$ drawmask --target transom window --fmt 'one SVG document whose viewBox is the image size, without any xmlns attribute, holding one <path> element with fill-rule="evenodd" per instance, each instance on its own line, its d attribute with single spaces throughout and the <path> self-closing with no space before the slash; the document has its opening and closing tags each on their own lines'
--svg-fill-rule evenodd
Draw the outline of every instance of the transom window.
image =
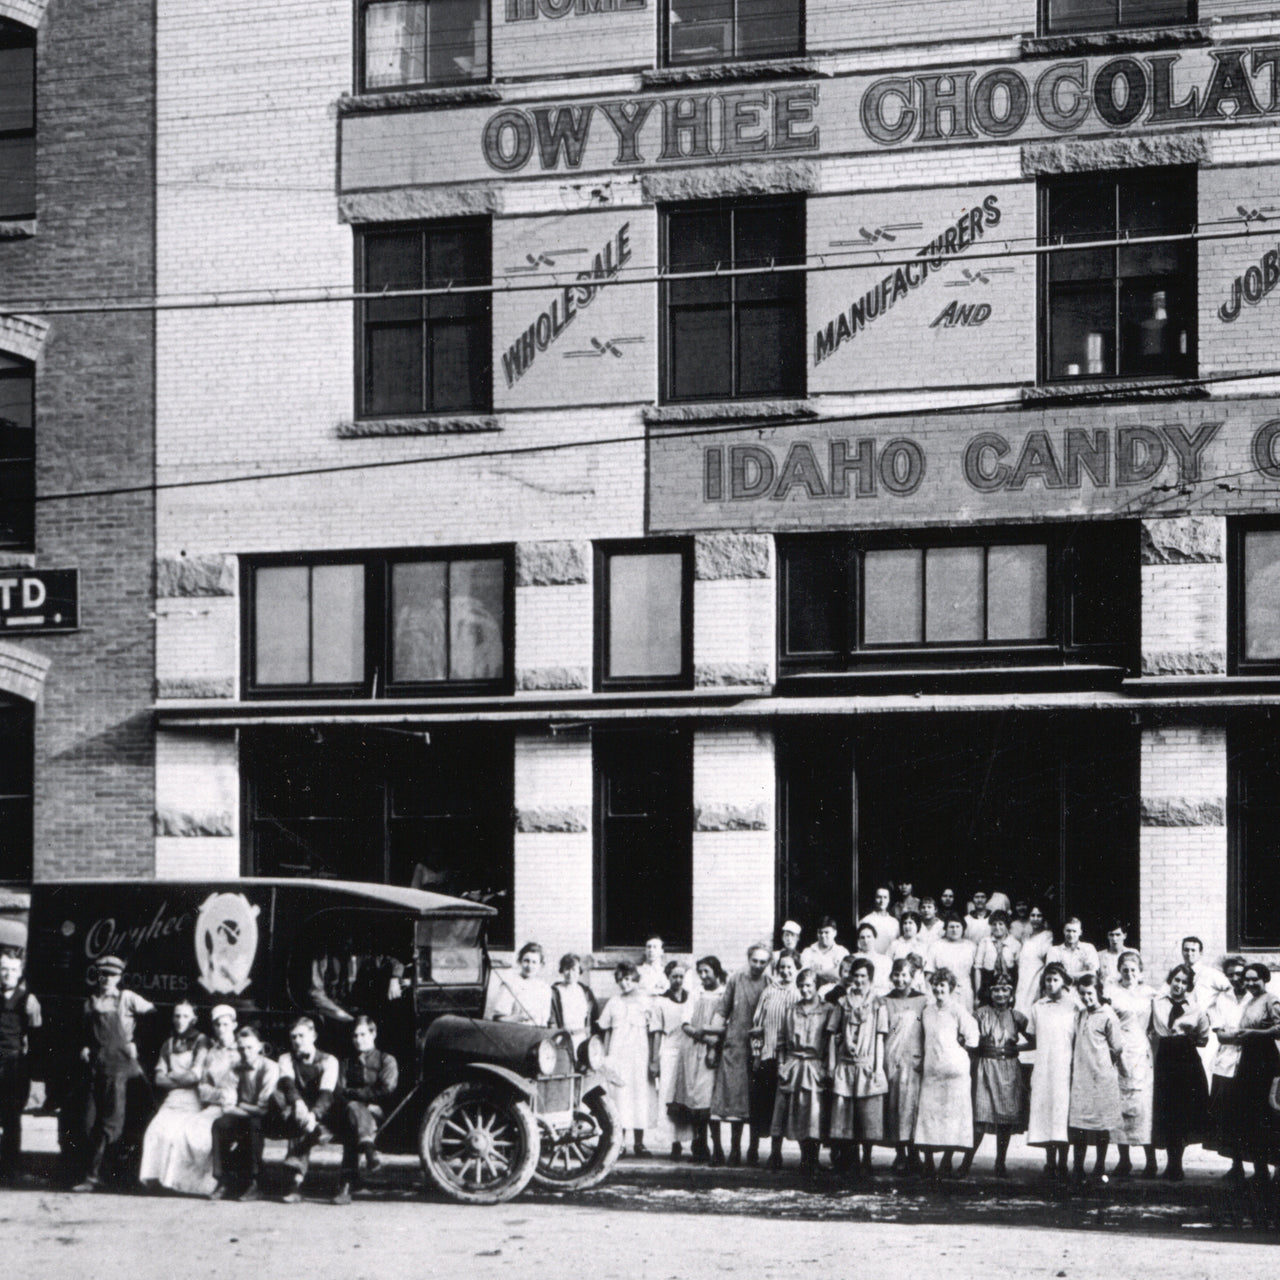
<svg viewBox="0 0 1280 1280">
<path fill-rule="evenodd" d="M 597 550 L 597 604 L 598 610 L 597 683 L 602 686 L 639 688 L 688 685 L 691 669 L 691 568 L 688 544 L 645 542 L 602 547 Z"/>
<path fill-rule="evenodd" d="M 667 0 L 667 60 L 669 64 L 701 63 L 733 59 L 765 58 L 802 52 L 803 32 L 800 0 Z"/>
<path fill-rule="evenodd" d="M 759 274 L 666 281 L 663 286 L 665 337 L 664 396 L 675 401 L 804 394 L 805 379 L 804 272 L 767 270 Z M 669 209 L 663 213 L 663 267 L 672 273 L 709 271 L 803 263 L 805 248 L 804 202 L 788 200 L 705 204 Z"/>
<path fill-rule="evenodd" d="M 32 219 L 36 213 L 35 188 L 35 70 L 36 34 L 34 30 L 0 18 L 0 219 Z"/>
<path fill-rule="evenodd" d="M 1046 30 L 1050 33 L 1058 33 L 1181 24 L 1196 21 L 1196 0 L 1046 0 Z"/>
<path fill-rule="evenodd" d="M 491 307 L 488 292 L 373 298 L 358 304 L 361 334 L 360 414 L 371 417 L 488 409 L 491 402 Z M 366 292 L 401 291 L 489 284 L 491 278 L 489 225 L 486 219 L 359 231 L 361 289 Z"/>
<path fill-rule="evenodd" d="M 1082 525 L 1047 527 L 987 537 L 957 535 L 806 535 L 781 539 L 780 651 L 783 674 L 921 662 L 1051 662 L 1067 651 L 1078 660 L 1120 661 L 1135 635 L 1138 589 L 1135 533 L 1129 524 Z"/>
<path fill-rule="evenodd" d="M 394 696 L 445 690 L 452 692 L 502 692 L 509 684 L 511 558 L 506 552 L 478 551 L 262 563 L 250 567 L 247 688 L 258 696 Z"/>
<path fill-rule="evenodd" d="M 0 353 L 0 546 L 28 548 L 34 544 L 35 449 L 34 444 L 34 368 L 29 362 Z"/>
<path fill-rule="evenodd" d="M 1230 544 L 1232 596 L 1229 610 L 1232 621 L 1232 668 L 1239 673 L 1280 674 L 1280 523 L 1233 523 Z"/>
<path fill-rule="evenodd" d="M 360 83 L 362 91 L 380 91 L 488 80 L 489 73 L 489 0 L 361 0 L 362 53 Z"/>
<path fill-rule="evenodd" d="M 1195 370 L 1196 255 L 1194 242 L 1185 239 L 1055 251 L 1045 254 L 1044 375 L 1048 382 L 1111 377 L 1191 376 Z M 1191 233 L 1196 221 L 1196 186 L 1194 170 L 1180 168 L 1066 178 L 1046 183 L 1042 191 L 1043 242 L 1053 246 Z"/>
</svg>

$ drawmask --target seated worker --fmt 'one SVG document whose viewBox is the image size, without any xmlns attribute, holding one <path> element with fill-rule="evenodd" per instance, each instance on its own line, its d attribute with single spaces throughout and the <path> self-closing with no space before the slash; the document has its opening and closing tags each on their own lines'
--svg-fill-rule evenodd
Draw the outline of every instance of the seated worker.
<svg viewBox="0 0 1280 1280">
<path fill-rule="evenodd" d="M 281 1133 L 289 1142 L 284 1164 L 293 1171 L 290 1186 L 283 1199 L 285 1203 L 298 1203 L 301 1199 L 301 1188 L 308 1170 L 311 1149 L 319 1143 L 330 1140 L 332 1135 L 323 1125 L 333 1105 L 338 1084 L 339 1066 L 337 1058 L 316 1048 L 316 1023 L 309 1017 L 303 1016 L 295 1020 L 290 1030 L 291 1050 L 278 1059 L 279 1077 L 272 1099 L 272 1108 Z"/>
<path fill-rule="evenodd" d="M 209 1199 L 220 1200 L 229 1197 L 232 1171 L 238 1169 L 245 1177 L 245 1185 L 238 1198 L 244 1201 L 260 1200 L 259 1180 L 263 1150 L 263 1132 L 278 1077 L 278 1066 L 263 1055 L 263 1045 L 256 1029 L 251 1026 L 243 1026 L 237 1032 L 236 1101 L 214 1120 L 212 1126 L 212 1172 L 216 1183 Z"/>
<path fill-rule="evenodd" d="M 376 1172 L 380 1163 L 375 1145 L 378 1128 L 398 1087 L 399 1073 L 396 1058 L 376 1048 L 377 1026 L 371 1018 L 361 1016 L 355 1022 L 352 1033 L 354 1052 L 342 1065 L 342 1099 L 339 1123 L 343 1152 L 339 1189 L 334 1199 L 335 1204 L 350 1204 L 352 1191 L 359 1185 L 359 1160 L 363 1153 L 368 1172 Z"/>
</svg>

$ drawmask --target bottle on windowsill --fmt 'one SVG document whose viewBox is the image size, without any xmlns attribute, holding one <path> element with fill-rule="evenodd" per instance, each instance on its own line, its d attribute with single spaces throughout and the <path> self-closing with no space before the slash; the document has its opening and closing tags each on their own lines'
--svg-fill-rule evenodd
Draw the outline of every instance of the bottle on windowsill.
<svg viewBox="0 0 1280 1280">
<path fill-rule="evenodd" d="M 1167 306 L 1167 293 L 1163 290 L 1156 290 L 1152 296 L 1152 315 L 1141 322 L 1141 352 L 1144 357 L 1157 357 L 1165 353 L 1169 320 Z M 1185 332 L 1180 340 L 1185 350 Z"/>
</svg>

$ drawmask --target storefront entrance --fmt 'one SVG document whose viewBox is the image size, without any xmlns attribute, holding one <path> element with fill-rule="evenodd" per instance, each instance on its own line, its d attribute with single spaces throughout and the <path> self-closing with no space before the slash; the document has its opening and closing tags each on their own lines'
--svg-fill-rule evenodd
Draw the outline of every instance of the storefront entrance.
<svg viewBox="0 0 1280 1280">
<path fill-rule="evenodd" d="M 1138 942 L 1138 740 L 1125 715 L 1094 713 L 906 714 L 843 720 L 814 718 L 786 726 L 779 734 L 780 823 L 779 914 L 799 919 L 811 939 L 818 918 L 829 913 L 839 920 L 842 938 L 851 943 L 853 920 L 871 908 L 874 889 L 882 883 L 912 880 L 917 896 L 936 895 L 949 886 L 961 907 L 975 888 L 1039 902 L 1055 927 L 1064 915 L 1080 915 L 1088 939 L 1101 941 L 1111 918 L 1128 921 L 1130 942 Z"/>
</svg>

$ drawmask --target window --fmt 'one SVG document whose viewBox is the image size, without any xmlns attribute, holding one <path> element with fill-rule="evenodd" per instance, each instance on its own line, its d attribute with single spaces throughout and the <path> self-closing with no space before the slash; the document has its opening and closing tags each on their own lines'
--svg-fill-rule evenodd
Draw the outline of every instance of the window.
<svg viewBox="0 0 1280 1280">
<path fill-rule="evenodd" d="M 803 395 L 805 383 L 804 272 L 769 270 L 761 274 L 666 281 L 662 286 L 665 358 L 664 395 L 668 401 Z M 804 203 L 791 199 L 736 204 L 720 203 L 674 208 L 663 213 L 663 268 L 673 273 L 802 264 L 805 250 Z"/>
<path fill-rule="evenodd" d="M 33 805 L 34 719 L 29 706 L 0 706 L 0 881 L 30 882 L 33 872 Z"/>
<path fill-rule="evenodd" d="M 433 727 L 430 733 L 325 727 L 318 730 L 262 730 L 245 734 L 243 767 L 250 829 L 249 872 L 254 875 L 335 878 L 408 885 L 487 903 L 500 911 L 487 930 L 491 943 L 512 945 L 513 756 L 511 735 Z"/>
<path fill-rule="evenodd" d="M 669 64 L 703 63 L 733 59 L 765 58 L 802 52 L 803 42 L 800 0 L 668 0 L 667 59 Z"/>
<path fill-rule="evenodd" d="M 1091 31 L 1188 23 L 1196 20 L 1196 0 L 1047 0 L 1046 29 L 1049 33 Z"/>
<path fill-rule="evenodd" d="M 648 936 L 661 935 L 671 951 L 687 949 L 692 942 L 692 759 L 690 738 L 680 733 L 618 732 L 597 734 L 595 741 L 597 814 L 596 947 L 641 947 Z"/>
<path fill-rule="evenodd" d="M 30 363 L 0 353 L 0 546 L 28 548 L 34 546 L 34 369 Z"/>
<path fill-rule="evenodd" d="M 1192 376 L 1195 370 L 1196 250 L 1190 240 L 1143 243 L 1051 252 L 1044 256 L 1045 293 L 1043 371 L 1047 382 L 1107 377 Z M 1191 233 L 1196 221 L 1196 183 L 1193 169 L 1166 169 L 1053 180 L 1042 188 L 1044 241 L 1051 246 Z"/>
<path fill-rule="evenodd" d="M 276 696 L 398 696 L 447 692 L 504 692 L 509 685 L 510 556 L 486 550 L 482 552 L 445 552 L 259 563 L 250 567 L 247 688 L 253 694 Z"/>
<path fill-rule="evenodd" d="M 36 215 L 35 184 L 35 67 L 36 33 L 31 29 L 0 18 L 0 219 L 31 219 Z"/>
<path fill-rule="evenodd" d="M 488 80 L 489 71 L 489 0 L 363 0 L 361 7 L 361 90 L 370 92 Z"/>
<path fill-rule="evenodd" d="M 487 410 L 491 402 L 491 310 L 488 292 L 373 298 L 358 303 L 362 366 L 358 400 L 360 415 L 370 417 Z M 361 291 L 370 293 L 490 284 L 490 229 L 486 219 L 359 232 Z"/>
<path fill-rule="evenodd" d="M 1229 805 L 1228 826 L 1232 851 L 1229 929 L 1231 948 L 1274 948 L 1280 945 L 1280 845 L 1280 741 L 1274 721 L 1269 719 L 1232 724 L 1228 730 Z"/>
<path fill-rule="evenodd" d="M 780 539 L 780 654 L 783 675 L 919 663 L 1055 663 L 1067 656 L 1076 661 L 1124 663 L 1136 636 L 1139 593 L 1136 532 L 1130 523 L 1035 527 L 990 537 L 973 531 L 948 535 L 875 534 L 798 536 Z"/>
<path fill-rule="evenodd" d="M 1229 614 L 1232 620 L 1232 670 L 1238 673 L 1255 674 L 1280 674 L 1280 524 L 1261 522 L 1232 523 L 1229 545 L 1231 596 Z"/>
<path fill-rule="evenodd" d="M 688 544 L 644 542 L 598 548 L 596 573 L 598 626 L 597 659 L 597 685 L 634 688 L 687 686 L 691 671 L 691 568 Z"/>
</svg>

